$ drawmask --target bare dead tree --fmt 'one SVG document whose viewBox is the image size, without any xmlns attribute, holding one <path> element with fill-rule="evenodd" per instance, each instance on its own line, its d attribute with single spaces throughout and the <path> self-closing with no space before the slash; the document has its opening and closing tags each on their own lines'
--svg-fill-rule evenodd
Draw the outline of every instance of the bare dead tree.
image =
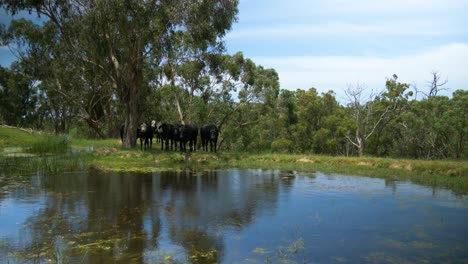
<svg viewBox="0 0 468 264">
<path fill-rule="evenodd" d="M 349 84 L 345 92 L 348 101 L 348 105 L 351 110 L 356 126 L 356 130 L 353 136 L 350 132 L 345 136 L 351 144 L 358 148 L 359 156 L 363 156 L 365 151 L 367 139 L 375 132 L 380 123 L 384 120 L 388 113 L 393 110 L 393 106 L 388 106 L 385 108 L 375 108 L 375 98 L 382 93 L 375 93 L 371 91 L 369 95 L 366 96 L 365 92 L 366 90 L 364 86 L 358 83 L 354 86 Z"/>
<path fill-rule="evenodd" d="M 437 71 L 431 71 L 432 79 L 429 83 L 429 89 L 430 89 L 428 94 L 424 94 L 428 97 L 430 97 L 437 96 L 437 95 L 440 91 L 449 90 L 449 88 L 447 87 L 442 87 L 448 83 L 448 79 L 446 79 L 443 81 L 440 80 L 441 76 L 439 72 Z"/>
</svg>

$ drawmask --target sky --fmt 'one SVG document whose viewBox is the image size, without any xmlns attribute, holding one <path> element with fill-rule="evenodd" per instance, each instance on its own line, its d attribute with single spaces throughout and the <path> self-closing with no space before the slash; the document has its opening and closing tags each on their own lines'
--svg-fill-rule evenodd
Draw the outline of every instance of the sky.
<svg viewBox="0 0 468 264">
<path fill-rule="evenodd" d="M 349 86 L 361 85 L 370 90 L 378 91 L 384 89 L 386 79 L 397 73 L 400 82 L 409 83 L 423 91 L 427 91 L 433 70 L 439 72 L 443 80 L 448 79 L 446 96 L 458 89 L 468 90 L 468 0 L 320 0 L 240 0 L 239 7 L 238 21 L 224 39 L 229 55 L 239 51 L 256 63 L 267 68 L 274 68 L 279 74 L 281 88 L 290 90 L 315 88 L 320 92 L 334 91 L 340 101 L 344 99 L 344 90 Z M 0 47 L 0 65 L 8 66 L 14 59 L 7 47 Z M 10 18 L 0 9 L 0 23 L 4 23 Z"/>
<path fill-rule="evenodd" d="M 329 0 L 325 1 L 311 0 L 271 0 L 267 1 L 255 0 L 240 0 L 238 21 L 225 38 L 228 53 L 233 54 L 238 51 L 242 51 L 244 56 L 267 68 L 274 68 L 279 74 L 281 88 L 290 90 L 315 88 L 320 92 L 334 91 L 340 101 L 345 99 L 344 90 L 349 86 L 361 85 L 370 90 L 378 91 L 384 89 L 386 79 L 396 74 L 399 81 L 408 83 L 423 91 L 428 91 L 432 71 L 440 72 L 441 80 L 448 79 L 446 96 L 458 89 L 468 90 L 468 0 Z"/>
</svg>

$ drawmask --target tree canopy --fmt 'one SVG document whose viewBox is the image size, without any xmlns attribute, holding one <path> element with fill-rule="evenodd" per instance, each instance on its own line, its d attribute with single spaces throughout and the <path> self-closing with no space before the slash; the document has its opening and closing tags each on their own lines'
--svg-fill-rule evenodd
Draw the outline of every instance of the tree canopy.
<svg viewBox="0 0 468 264">
<path fill-rule="evenodd" d="M 346 155 L 368 155 L 434 159 L 467 157 L 468 109 L 468 95 L 466 90 L 456 90 L 452 97 L 442 96 L 437 92 L 448 89 L 438 72 L 433 71 L 427 93 L 400 81 L 397 75 L 382 81 L 386 89 L 372 93 L 363 84 L 351 85 L 346 91 L 348 98 L 345 102 L 338 102 L 333 90 L 321 93 L 315 88 L 290 90 L 280 86 L 279 76 L 276 71 L 257 64 L 242 53 L 226 54 L 222 39 L 237 19 L 238 1 L 226 0 L 210 1 L 206 0 L 146 1 L 129 0 L 71 1 L 46 0 L 40 1 L 23 0 L 13 1 L 0 0 L 0 6 L 12 13 L 26 11 L 45 18 L 41 25 L 26 19 L 13 20 L 9 26 L 0 25 L 0 42 L 13 50 L 19 59 L 9 68 L 0 68 L 0 122 L 10 125 L 31 127 L 95 138 L 116 137 L 122 123 L 125 128 L 123 147 L 133 147 L 136 141 L 136 128 L 139 123 L 153 120 L 171 123 L 216 124 L 220 129 L 220 149 L 240 151 L 265 151 Z M 419 91 L 425 97 L 416 99 Z"/>
</svg>

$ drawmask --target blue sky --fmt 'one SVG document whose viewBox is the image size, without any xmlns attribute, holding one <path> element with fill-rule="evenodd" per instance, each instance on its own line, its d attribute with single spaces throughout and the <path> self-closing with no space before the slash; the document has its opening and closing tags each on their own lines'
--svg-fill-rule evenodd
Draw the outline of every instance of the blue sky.
<svg viewBox="0 0 468 264">
<path fill-rule="evenodd" d="M 374 90 L 383 89 L 387 77 L 397 74 L 400 80 L 417 86 L 419 90 L 426 90 L 431 77 L 431 71 L 438 71 L 443 79 L 448 78 L 449 94 L 457 89 L 468 89 L 468 0 L 462 0 L 329 0 L 325 1 L 305 0 L 271 0 L 267 1 L 251 0 L 241 0 L 239 7 L 239 21 L 225 38 L 229 54 L 240 51 L 257 63 L 269 68 L 275 68 L 279 74 L 282 88 L 293 90 L 299 88 L 306 89 L 313 87 L 322 92 L 334 89 L 339 99 L 343 99 L 345 89 L 350 85 L 359 84 Z"/>
<path fill-rule="evenodd" d="M 228 53 L 233 54 L 238 51 L 242 51 L 246 57 L 253 59 L 256 63 L 268 68 L 275 68 L 280 76 L 281 88 L 293 90 L 314 87 L 322 93 L 334 89 L 339 100 L 343 99 L 344 91 L 348 85 L 359 84 L 374 90 L 383 89 L 387 77 L 397 74 L 400 81 L 409 83 L 421 90 L 427 89 L 428 83 L 431 79 L 430 71 L 438 71 L 443 79 L 448 78 L 449 94 L 458 88 L 468 90 L 468 0 L 322 0 L 240 0 L 239 9 L 239 20 L 225 38 Z M 0 64 L 7 67 L 13 59 L 7 47 L 0 47 Z M 0 23 L 4 23 L 8 19 L 5 13 L 0 10 Z"/>
</svg>

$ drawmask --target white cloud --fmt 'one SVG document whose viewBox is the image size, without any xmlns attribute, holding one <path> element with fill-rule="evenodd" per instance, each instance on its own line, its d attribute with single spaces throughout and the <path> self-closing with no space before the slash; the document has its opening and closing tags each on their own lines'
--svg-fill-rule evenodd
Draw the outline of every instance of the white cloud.
<svg viewBox="0 0 468 264">
<path fill-rule="evenodd" d="M 391 12 L 426 12 L 429 10 L 443 10 L 457 8 L 466 6 L 466 1 L 462 0 L 446 0 L 442 1 L 438 0 L 400 0 L 386 1 L 364 0 L 330 0 L 328 1 L 323 1 L 322 6 L 325 10 L 345 12 L 360 12 L 358 13 L 367 12 L 365 13 L 384 12 L 386 13 Z"/>
<path fill-rule="evenodd" d="M 342 98 L 344 89 L 350 84 L 354 84 L 358 82 L 376 90 L 383 89 L 387 77 L 391 77 L 395 72 L 399 77 L 399 81 L 414 84 L 420 89 L 426 89 L 431 76 L 430 72 L 435 70 L 439 72 L 443 78 L 447 77 L 449 81 L 447 85 L 453 91 L 457 89 L 468 89 L 468 79 L 466 72 L 468 65 L 468 44 L 460 43 L 453 43 L 434 49 L 423 51 L 418 54 L 387 58 L 363 56 L 315 56 L 293 57 L 253 57 L 254 61 L 263 66 L 276 69 L 279 75 L 282 88 L 291 89 L 307 89 L 313 86 L 322 92 L 333 90 Z"/>
<path fill-rule="evenodd" d="M 444 12 L 449 12 L 455 10 L 462 10 L 468 7 L 468 2 L 465 0 L 395 0 L 391 1 L 375 0 L 333 0 L 321 1 L 299 0 L 291 0 L 287 1 L 281 0 L 271 0 L 267 3 L 260 1 L 241 1 L 240 4 L 241 11 L 246 10 L 240 13 L 240 19 L 253 20 L 294 18 L 327 15 L 345 15 L 349 16 L 370 15 L 389 15 L 398 16 L 402 14 L 408 14 L 415 15 L 427 13 L 436 13 L 439 15 Z"/>
<path fill-rule="evenodd" d="M 231 32 L 227 36 L 227 40 L 231 39 L 244 38 L 248 39 L 257 38 L 282 38 L 286 39 L 295 37 L 302 38 L 309 36 L 316 38 L 326 36 L 336 36 L 343 37 L 369 35 L 402 36 L 416 37 L 417 36 L 439 36 L 448 35 L 466 32 L 466 29 L 460 25 L 452 25 L 444 21 L 439 21 L 435 19 L 409 19 L 405 20 L 397 20 L 383 21 L 376 23 L 369 21 L 366 23 L 354 23 L 338 21 L 334 21 L 317 24 L 292 24 L 270 25 L 267 27 L 257 27 L 241 28 Z"/>
</svg>

